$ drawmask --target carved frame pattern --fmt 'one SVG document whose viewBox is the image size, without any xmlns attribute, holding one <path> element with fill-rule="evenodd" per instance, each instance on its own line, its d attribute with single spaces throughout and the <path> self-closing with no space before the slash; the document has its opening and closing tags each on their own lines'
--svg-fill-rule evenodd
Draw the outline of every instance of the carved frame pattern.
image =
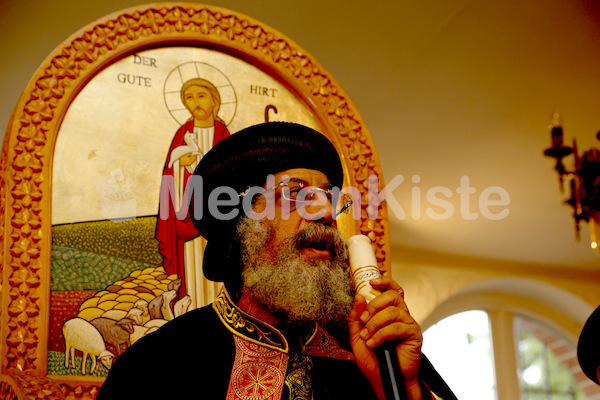
<svg viewBox="0 0 600 400">
<path fill-rule="evenodd" d="M 62 119 L 75 96 L 95 74 L 115 60 L 136 50 L 163 45 L 194 45 L 222 51 L 257 65 L 283 83 L 306 102 L 340 151 L 352 185 L 362 189 L 362 219 L 356 222 L 356 230 L 371 237 L 376 246 L 381 269 L 386 272 L 390 270 L 390 250 L 387 219 L 387 212 L 384 207 L 376 220 L 368 220 L 366 210 L 368 176 L 378 176 L 380 192 L 384 184 L 378 158 L 369 133 L 360 116 L 344 91 L 318 62 L 287 37 L 251 18 L 223 8 L 186 3 L 157 3 L 128 9 L 108 16 L 84 28 L 69 38 L 47 57 L 35 73 L 15 108 L 3 144 L 0 162 L 0 290 L 0 397 L 10 399 L 39 398 L 94 398 L 102 380 L 87 380 L 62 377 L 47 377 L 47 356 L 50 286 L 52 154 Z"/>
</svg>

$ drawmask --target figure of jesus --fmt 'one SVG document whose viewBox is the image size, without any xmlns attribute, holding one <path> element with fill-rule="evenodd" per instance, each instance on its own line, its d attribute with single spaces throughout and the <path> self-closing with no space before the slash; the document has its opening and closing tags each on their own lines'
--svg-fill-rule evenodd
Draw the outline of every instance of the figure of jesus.
<svg viewBox="0 0 600 400">
<path fill-rule="evenodd" d="M 181 100 L 192 116 L 176 131 L 167 155 L 163 175 L 173 177 L 174 187 L 173 193 L 175 198 L 161 198 L 161 202 L 166 201 L 169 212 L 168 218 L 164 219 L 158 218 L 156 236 L 159 242 L 165 270 L 170 274 L 177 273 L 184 283 L 181 287 L 179 297 L 189 295 L 192 302 L 190 308 L 196 308 L 209 303 L 214 299 L 217 289 L 216 284 L 204 278 L 202 272 L 202 256 L 206 240 L 200 237 L 189 216 L 180 221 L 175 214 L 183 207 L 187 207 L 187 201 L 184 197 L 186 184 L 203 155 L 217 143 L 230 135 L 225 124 L 217 115 L 221 102 L 220 95 L 216 87 L 206 79 L 196 78 L 185 82 L 181 89 Z M 161 209 L 166 205 L 160 204 Z"/>
</svg>

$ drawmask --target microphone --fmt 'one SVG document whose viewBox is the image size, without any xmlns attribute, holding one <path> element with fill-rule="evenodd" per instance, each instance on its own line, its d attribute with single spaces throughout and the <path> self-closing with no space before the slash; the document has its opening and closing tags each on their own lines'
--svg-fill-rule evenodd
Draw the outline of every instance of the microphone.
<svg viewBox="0 0 600 400">
<path fill-rule="evenodd" d="M 346 241 L 349 254 L 350 268 L 353 281 L 357 292 L 366 298 L 368 303 L 377 296 L 380 292 L 372 288 L 369 281 L 380 277 L 380 272 L 377 266 L 377 262 L 374 251 L 369 238 L 364 235 L 354 235 Z M 407 400 L 407 395 L 403 386 L 403 376 L 399 368 L 396 351 L 397 340 L 384 342 L 374 350 L 376 354 L 380 371 L 383 388 L 387 400 Z"/>
</svg>

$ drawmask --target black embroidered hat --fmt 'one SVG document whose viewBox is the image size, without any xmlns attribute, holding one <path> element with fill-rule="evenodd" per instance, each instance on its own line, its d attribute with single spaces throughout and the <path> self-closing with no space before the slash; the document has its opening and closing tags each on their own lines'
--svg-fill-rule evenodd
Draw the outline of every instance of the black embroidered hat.
<svg viewBox="0 0 600 400">
<path fill-rule="evenodd" d="M 597 372 L 600 367 L 600 307 L 598 307 L 590 316 L 586 322 L 579 337 L 577 348 L 577 355 L 579 363 L 583 371 L 589 379 L 600 385 Z"/>
<path fill-rule="evenodd" d="M 198 231 L 208 241 L 204 255 L 203 268 L 204 274 L 208 279 L 216 281 L 225 281 L 240 275 L 239 254 L 233 249 L 237 220 L 243 215 L 242 198 L 232 200 L 234 194 L 239 194 L 251 187 L 262 187 L 265 183 L 268 175 L 294 168 L 305 168 L 321 171 L 326 175 L 332 185 L 341 188 L 343 181 L 343 172 L 340 158 L 333 144 L 321 133 L 302 125 L 284 122 L 271 122 L 252 126 L 235 133 L 217 144 L 202 158 L 194 173 L 195 177 L 201 177 L 201 194 L 194 190 L 190 204 L 190 214 Z M 194 207 L 201 207 L 202 212 L 199 217 L 194 214 Z M 219 199 L 218 213 L 215 213 L 215 199 Z M 216 188 L 222 195 L 210 197 Z M 226 205 L 226 199 L 231 199 L 232 204 Z M 195 196 L 201 196 L 201 200 Z"/>
</svg>

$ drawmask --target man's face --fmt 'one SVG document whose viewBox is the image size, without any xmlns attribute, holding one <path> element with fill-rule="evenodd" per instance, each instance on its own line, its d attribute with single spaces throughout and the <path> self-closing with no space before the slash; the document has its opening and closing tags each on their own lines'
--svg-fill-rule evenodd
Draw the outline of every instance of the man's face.
<svg viewBox="0 0 600 400">
<path fill-rule="evenodd" d="M 200 86 L 193 85 L 186 89 L 183 96 L 184 103 L 186 107 L 193 115 L 196 126 L 205 127 L 209 127 L 214 125 L 213 111 L 215 106 L 214 101 L 208 89 Z"/>
<path fill-rule="evenodd" d="M 275 193 L 275 218 L 258 220 L 246 217 L 242 219 L 238 225 L 238 231 L 242 245 L 244 269 L 243 273 L 244 291 L 250 294 L 281 320 L 294 323 L 319 322 L 323 325 L 344 323 L 353 303 L 353 291 L 349 274 L 347 257 L 344 241 L 335 226 L 330 204 L 307 206 L 302 209 L 294 208 L 289 212 L 289 218 L 285 219 L 282 215 L 280 194 Z M 279 183 L 283 177 L 289 177 L 291 181 L 302 181 L 311 186 L 326 187 L 329 183 L 327 177 L 319 171 L 304 169 L 292 169 L 275 174 L 275 184 Z M 266 205 L 266 200 L 259 198 L 255 206 L 256 212 L 261 212 Z M 315 220 L 306 216 L 319 213 L 320 209 L 325 210 L 321 219 Z"/>
<path fill-rule="evenodd" d="M 323 198 L 313 204 L 299 207 L 292 202 L 286 204 L 286 200 L 282 198 L 282 189 L 278 188 L 272 193 L 275 197 L 275 210 L 273 219 L 263 219 L 264 223 L 271 226 L 276 234 L 266 250 L 275 259 L 283 241 L 306 228 L 311 223 L 318 223 L 335 228 L 336 224 L 332 214 L 332 205 Z M 274 174 L 274 184 L 277 185 L 283 181 L 288 181 L 292 184 L 299 184 L 321 188 L 326 188 L 330 186 L 330 182 L 324 173 L 316 170 L 299 168 L 282 171 Z M 333 239 L 327 235 L 319 242 L 306 243 L 298 249 L 304 260 L 318 259 L 331 260 L 331 243 Z M 259 198 L 255 207 L 261 210 L 267 203 L 265 198 Z M 321 217 L 315 222 L 314 218 L 315 214 Z M 288 206 L 292 211 L 283 208 Z"/>
</svg>

